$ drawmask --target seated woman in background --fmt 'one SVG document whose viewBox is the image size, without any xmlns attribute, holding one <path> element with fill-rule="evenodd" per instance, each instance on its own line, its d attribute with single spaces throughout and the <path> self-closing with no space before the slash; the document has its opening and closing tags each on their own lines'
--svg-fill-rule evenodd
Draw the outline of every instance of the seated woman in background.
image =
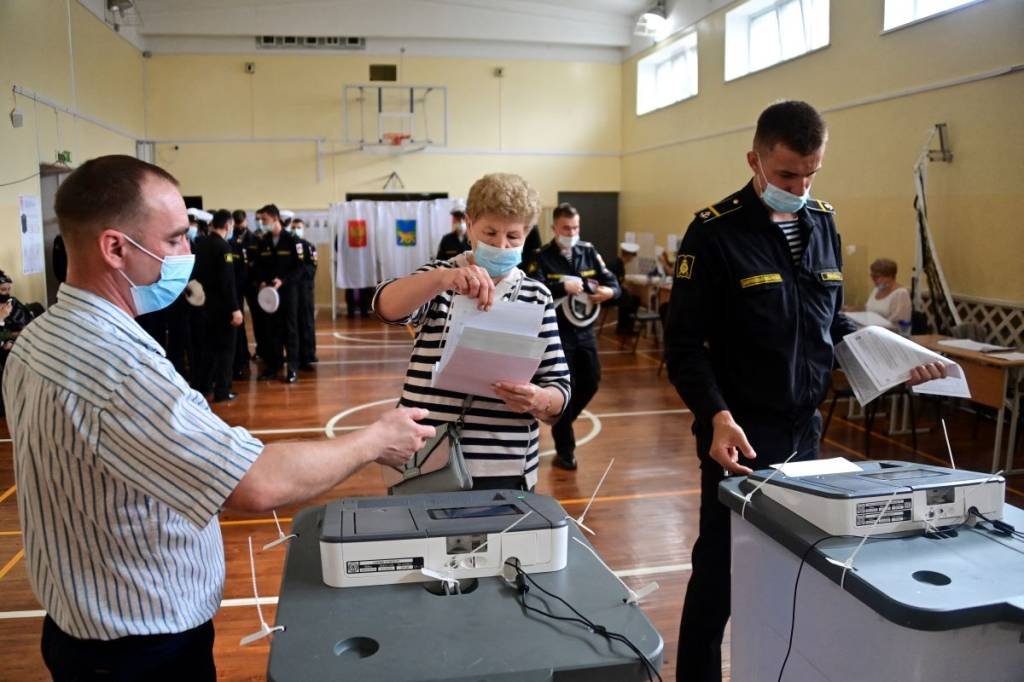
<svg viewBox="0 0 1024 682">
<path fill-rule="evenodd" d="M 539 211 L 538 195 L 521 177 L 509 174 L 489 174 L 475 182 L 469 192 L 466 209 L 471 250 L 444 261 L 436 260 L 424 265 L 411 275 L 381 282 L 373 299 L 372 309 L 384 322 L 397 325 L 412 324 L 417 332 L 399 404 L 429 409 L 430 414 L 422 423 L 436 426 L 458 420 L 467 395 L 431 387 L 432 372 L 443 351 L 449 311 L 456 294 L 479 300 L 479 308 L 488 309 L 495 300 L 519 301 L 546 306 L 539 337 L 549 339 L 539 367 L 530 384 L 495 383 L 494 390 L 501 399 L 472 395 L 460 435 L 463 453 L 476 489 L 534 489 L 539 461 L 539 420 L 552 425 L 561 416 L 570 393 L 569 371 L 562 350 L 551 295 L 547 288 L 516 267 L 522 260 L 522 247 Z"/>
<path fill-rule="evenodd" d="M 867 312 L 873 312 L 887 319 L 898 327 L 901 321 L 909 324 L 911 320 L 912 306 L 910 295 L 907 289 L 896 282 L 897 264 L 889 259 L 881 258 L 874 261 L 870 266 L 870 276 L 875 286 L 868 298 L 865 308 Z"/>
<path fill-rule="evenodd" d="M 2 380 L 4 368 L 9 354 L 18 335 L 33 318 L 32 312 L 22 303 L 12 295 L 13 280 L 2 271 L 0 271 L 0 380 Z M 0 394 L 0 417 L 5 416 L 5 408 L 2 396 Z"/>
</svg>

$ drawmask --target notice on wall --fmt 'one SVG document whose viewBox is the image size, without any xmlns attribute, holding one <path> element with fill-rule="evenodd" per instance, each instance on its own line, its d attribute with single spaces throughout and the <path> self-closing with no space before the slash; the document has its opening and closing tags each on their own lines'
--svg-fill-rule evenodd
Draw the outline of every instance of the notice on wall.
<svg viewBox="0 0 1024 682">
<path fill-rule="evenodd" d="M 45 267 L 44 256 L 42 215 L 40 196 L 22 195 L 19 199 L 20 227 L 22 251 L 23 274 L 28 275 L 42 273 Z"/>
</svg>

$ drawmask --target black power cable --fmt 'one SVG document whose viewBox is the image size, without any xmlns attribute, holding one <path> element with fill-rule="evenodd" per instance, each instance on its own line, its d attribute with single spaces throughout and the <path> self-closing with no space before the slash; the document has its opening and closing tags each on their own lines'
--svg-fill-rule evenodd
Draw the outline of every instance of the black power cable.
<svg viewBox="0 0 1024 682">
<path fill-rule="evenodd" d="M 812 543 L 803 553 L 794 584 L 792 602 L 791 621 L 787 647 L 784 659 L 777 678 L 778 682 L 782 681 L 783 674 L 789 659 L 792 647 L 794 637 L 798 587 L 803 568 L 811 552 L 822 542 L 834 536 L 825 536 Z"/>
<path fill-rule="evenodd" d="M 645 654 L 624 635 L 610 631 L 605 627 L 595 623 L 581 613 L 563 598 L 550 592 L 541 586 L 517 564 L 506 560 L 505 565 L 515 569 L 516 576 L 517 601 L 525 611 L 537 614 L 554 620 L 579 624 L 592 632 L 612 641 L 620 642 L 629 648 L 638 658 L 642 664 L 649 682 L 656 678 L 659 682 L 663 682 L 661 675 Z M 575 616 L 562 616 L 530 606 L 526 602 L 526 596 L 532 587 L 564 605 Z"/>
</svg>

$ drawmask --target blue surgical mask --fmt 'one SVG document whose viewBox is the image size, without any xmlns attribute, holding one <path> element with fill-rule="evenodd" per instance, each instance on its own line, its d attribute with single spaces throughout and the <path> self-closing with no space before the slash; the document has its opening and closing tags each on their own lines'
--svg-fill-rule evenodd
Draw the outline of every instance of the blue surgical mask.
<svg viewBox="0 0 1024 682">
<path fill-rule="evenodd" d="M 292 233 L 298 238 L 303 238 L 304 230 L 304 228 L 299 227 L 297 228 L 293 228 Z"/>
<path fill-rule="evenodd" d="M 784 213 L 795 213 L 803 208 L 809 195 L 809 191 L 805 191 L 804 196 L 798 196 L 769 183 L 763 171 L 763 167 L 760 159 L 758 156 L 759 166 L 765 184 L 765 188 L 761 196 L 762 200 L 772 209 L 777 212 Z"/>
<path fill-rule="evenodd" d="M 187 238 L 193 242 L 198 234 L 198 226 L 189 226 L 187 234 Z"/>
<path fill-rule="evenodd" d="M 489 245 L 481 241 L 477 241 L 473 254 L 476 264 L 483 268 L 493 277 L 502 277 L 518 265 L 522 260 L 522 247 L 500 248 Z"/>
<path fill-rule="evenodd" d="M 570 249 L 575 246 L 579 242 L 579 237 L 577 233 L 576 235 L 568 236 L 560 235 L 557 237 L 558 241 L 562 247 L 566 249 Z"/>
<path fill-rule="evenodd" d="M 156 282 L 146 285 L 137 285 L 122 271 L 118 271 L 129 282 L 137 316 L 163 309 L 175 301 L 186 287 L 192 272 L 195 256 L 191 254 L 174 256 L 159 257 L 124 234 L 127 240 L 144 253 L 161 262 L 160 276 Z"/>
</svg>

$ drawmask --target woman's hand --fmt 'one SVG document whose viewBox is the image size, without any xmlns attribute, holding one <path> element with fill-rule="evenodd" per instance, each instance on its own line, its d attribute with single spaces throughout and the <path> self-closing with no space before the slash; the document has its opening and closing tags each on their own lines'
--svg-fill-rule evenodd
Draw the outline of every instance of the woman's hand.
<svg viewBox="0 0 1024 682">
<path fill-rule="evenodd" d="M 493 303 L 494 295 L 494 283 L 490 275 L 482 267 L 475 265 L 468 265 L 463 267 L 450 269 L 438 270 L 441 274 L 441 283 L 439 287 L 439 292 L 448 291 L 454 291 L 465 296 L 478 299 L 478 309 L 483 310 L 489 310 Z"/>
<path fill-rule="evenodd" d="M 502 399 L 509 409 L 517 413 L 528 413 L 542 421 L 547 422 L 561 413 L 563 398 L 561 392 L 551 388 L 544 388 L 531 383 L 519 384 L 508 382 L 496 382 L 493 387 L 497 396 Z"/>
</svg>

